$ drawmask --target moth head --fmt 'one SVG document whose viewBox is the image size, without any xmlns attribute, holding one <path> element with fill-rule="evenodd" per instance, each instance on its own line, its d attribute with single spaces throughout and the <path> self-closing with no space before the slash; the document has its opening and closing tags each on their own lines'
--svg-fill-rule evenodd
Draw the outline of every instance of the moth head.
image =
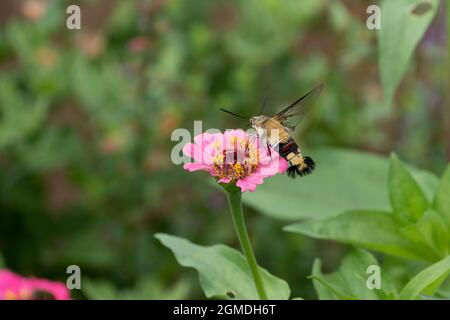
<svg viewBox="0 0 450 320">
<path fill-rule="evenodd" d="M 256 128 L 261 126 L 262 122 L 266 120 L 267 118 L 268 117 L 264 116 L 260 115 L 262 116 L 255 116 L 251 118 L 250 118 L 249 122 L 250 126 L 256 129 Z"/>
</svg>

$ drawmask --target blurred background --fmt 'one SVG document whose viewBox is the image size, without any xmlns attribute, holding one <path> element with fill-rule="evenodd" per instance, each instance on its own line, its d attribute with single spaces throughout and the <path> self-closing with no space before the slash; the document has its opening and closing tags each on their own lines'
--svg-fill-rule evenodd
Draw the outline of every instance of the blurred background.
<svg viewBox="0 0 450 320">
<path fill-rule="evenodd" d="M 5 0 L 0 3 L 0 254 L 6 266 L 15 272 L 65 281 L 67 265 L 80 265 L 82 272 L 82 291 L 72 291 L 73 298 L 130 298 L 151 299 L 203 298 L 195 270 L 180 268 L 171 252 L 152 237 L 157 231 L 175 234 L 205 245 L 221 243 L 238 248 L 224 195 L 210 186 L 210 178 L 200 173 L 191 175 L 171 162 L 170 153 L 177 141 L 171 141 L 171 132 L 178 127 L 193 131 L 193 120 L 202 120 L 204 129 L 246 128 L 248 124 L 218 111 L 223 106 L 242 114 L 256 114 L 266 96 L 269 110 L 275 112 L 323 81 L 325 88 L 313 109 L 295 133 L 303 148 L 327 146 L 348 148 L 386 155 L 395 150 L 406 161 L 440 175 L 450 157 L 449 129 L 444 122 L 444 83 L 446 38 L 444 12 L 441 8 L 417 49 L 411 66 L 402 82 L 391 107 L 385 104 L 379 78 L 376 31 L 366 28 L 366 7 L 374 1 L 334 0 L 231 0 L 203 1 L 197 0 L 75 1 L 81 8 L 81 30 L 67 30 L 66 9 L 73 1 L 28 0 L 24 1 Z M 334 243 L 314 240 L 281 232 L 282 223 L 247 207 L 247 220 L 259 262 L 274 274 L 288 281 L 294 297 L 316 298 L 309 276 L 313 258 L 322 257 L 325 271 L 335 268 L 346 249 Z"/>
</svg>

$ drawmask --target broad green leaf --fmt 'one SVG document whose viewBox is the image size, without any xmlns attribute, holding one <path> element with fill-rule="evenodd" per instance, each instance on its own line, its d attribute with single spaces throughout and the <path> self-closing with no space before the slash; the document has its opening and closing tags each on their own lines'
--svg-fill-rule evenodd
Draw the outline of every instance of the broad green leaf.
<svg viewBox="0 0 450 320">
<path fill-rule="evenodd" d="M 432 20 L 439 6 L 439 0 L 385 0 L 381 2 L 381 28 L 378 32 L 379 62 L 381 81 L 383 86 L 386 104 L 390 104 L 392 100 L 397 87 L 406 72 L 413 53 L 417 45 L 421 39 Z"/>
<path fill-rule="evenodd" d="M 417 223 L 417 225 L 424 239 L 429 246 L 442 258 L 448 255 L 448 240 L 449 242 L 448 231 L 446 225 L 444 221 L 437 213 L 432 210 L 428 210 L 424 215 Z"/>
<path fill-rule="evenodd" d="M 432 265 L 421 272 L 408 282 L 408 283 L 403 289 L 400 294 L 399 299 L 406 300 L 414 299 L 425 290 L 438 281 L 442 282 L 450 271 L 450 256 L 449 256 Z M 427 290 L 426 294 L 430 296 L 433 292 Z M 438 286 L 434 286 L 435 291 Z"/>
<path fill-rule="evenodd" d="M 436 191 L 438 188 L 440 181 L 438 177 L 433 173 L 423 170 L 419 170 L 411 166 L 406 166 L 411 174 L 424 193 L 429 203 L 432 203 L 435 196 Z"/>
<path fill-rule="evenodd" d="M 320 300 L 352 300 L 356 299 L 355 297 L 346 295 L 344 286 L 342 288 L 342 281 L 338 277 L 333 275 L 329 275 L 325 276 L 321 271 L 321 262 L 319 258 L 314 261 L 313 268 L 311 278 L 313 282 L 317 295 Z"/>
<path fill-rule="evenodd" d="M 441 215 L 441 216 L 447 224 L 450 229 L 450 166 L 449 164 L 441 180 L 439 187 L 438 187 L 434 201 L 433 206 L 437 213 Z"/>
<path fill-rule="evenodd" d="M 443 285 L 443 284 L 447 278 L 448 274 L 449 273 L 445 273 L 440 277 L 438 278 L 430 284 L 424 289 L 422 290 L 422 294 L 429 296 L 433 296 Z"/>
<path fill-rule="evenodd" d="M 380 211 L 362 210 L 354 210 L 345 212 L 332 217 L 316 220 L 302 222 L 287 226 L 284 230 L 303 234 L 314 238 L 331 240 L 375 250 L 396 256 L 407 258 L 423 260 L 429 260 L 429 256 L 423 256 L 413 247 L 399 234 L 394 216 L 392 213 Z"/>
<path fill-rule="evenodd" d="M 422 299 L 420 300 L 447 300 L 449 299 L 438 298 L 436 297 L 423 294 L 422 294 L 418 296 Z"/>
<path fill-rule="evenodd" d="M 217 245 L 206 247 L 194 244 L 184 239 L 161 233 L 154 235 L 164 245 L 172 250 L 177 260 L 182 266 L 195 268 L 199 273 L 201 287 L 208 298 L 214 297 L 242 299 L 259 299 L 251 274 L 246 261 L 242 254 L 233 249 L 223 245 Z M 264 269 L 260 268 L 261 273 L 267 294 L 269 299 L 289 299 L 290 291 L 288 284 L 284 281 L 272 275 Z"/>
<path fill-rule="evenodd" d="M 437 298 L 444 298 L 449 299 L 450 297 L 450 278 L 446 277 L 445 278 L 440 284 L 440 285 L 434 293 L 430 294 L 431 295 Z"/>
<path fill-rule="evenodd" d="M 309 152 L 307 153 L 316 161 L 317 167 L 313 174 L 301 179 L 289 179 L 284 175 L 277 175 L 266 180 L 263 185 L 258 186 L 257 192 L 244 194 L 243 199 L 245 203 L 275 218 L 294 221 L 302 218 L 327 216 L 347 210 L 369 208 L 367 209 L 389 210 L 389 203 L 385 189 L 387 178 L 386 163 L 383 158 L 360 152 L 327 148 Z"/>
<path fill-rule="evenodd" d="M 445 223 L 441 217 L 432 210 L 428 210 L 417 222 L 404 227 L 399 228 L 400 233 L 407 239 L 409 240 L 416 249 L 416 251 L 421 253 L 423 256 L 427 256 L 429 261 L 436 261 L 448 255 L 448 231 Z"/>
<path fill-rule="evenodd" d="M 425 212 L 430 206 L 426 197 L 406 167 L 402 163 L 394 153 L 390 158 L 389 181 L 389 191 L 391 203 L 394 212 L 399 218 L 399 219 L 405 223 L 412 222 L 419 220 Z"/>
<path fill-rule="evenodd" d="M 314 286 L 318 295 L 320 300 L 329 299 L 367 299 L 374 300 L 383 299 L 390 296 L 395 296 L 393 289 L 388 281 L 383 277 L 384 273 L 380 268 L 380 289 L 372 288 L 371 290 L 368 286 L 367 281 L 374 273 L 368 271 L 369 266 L 379 266 L 377 260 L 367 251 L 360 249 L 354 249 L 345 256 L 338 270 L 330 274 L 323 275 L 320 269 L 321 264 L 320 260 L 316 260 L 313 267 L 313 280 Z M 387 291 L 393 292 L 388 294 Z"/>
<path fill-rule="evenodd" d="M 248 192 L 244 193 L 243 198 L 244 202 L 259 211 L 272 217 L 283 220 L 294 221 L 310 217 L 319 218 L 351 210 L 362 209 L 388 211 L 391 209 L 386 188 L 388 181 L 388 167 L 389 163 L 386 158 L 367 153 L 351 150 L 328 148 L 315 149 L 307 152 L 317 163 L 316 170 L 309 176 L 298 179 L 289 179 L 284 175 L 278 175 L 265 180 L 263 185 L 258 186 L 257 191 L 252 193 Z M 411 172 L 417 182 L 431 198 L 434 194 L 439 180 L 434 174 L 411 168 Z"/>
<path fill-rule="evenodd" d="M 440 255 L 437 254 L 429 245 L 423 235 L 416 222 L 411 224 L 403 227 L 399 227 L 398 231 L 401 236 L 410 243 L 410 246 L 415 248 L 416 253 L 424 258 L 424 260 L 431 261 L 436 261 L 440 259 Z"/>
</svg>

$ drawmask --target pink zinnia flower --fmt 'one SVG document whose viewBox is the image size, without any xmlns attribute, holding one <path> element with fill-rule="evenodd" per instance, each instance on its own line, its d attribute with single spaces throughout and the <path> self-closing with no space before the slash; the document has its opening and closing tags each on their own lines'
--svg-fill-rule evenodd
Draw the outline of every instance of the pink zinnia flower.
<svg viewBox="0 0 450 320">
<path fill-rule="evenodd" d="M 23 277 L 10 271 L 4 269 L 0 269 L 0 300 L 34 300 L 50 298 L 56 300 L 69 300 L 70 296 L 69 291 L 63 283 L 47 280 L 46 279 L 30 278 Z"/>
<path fill-rule="evenodd" d="M 194 139 L 194 143 L 189 143 L 184 146 L 183 153 L 193 159 L 195 162 L 185 164 L 183 168 L 191 172 L 199 170 L 207 171 L 218 180 L 219 183 L 234 183 L 240 188 L 242 192 L 255 190 L 257 185 L 262 184 L 264 178 L 272 176 L 276 174 L 285 172 L 288 167 L 287 161 L 281 157 L 274 149 L 267 150 L 267 145 L 259 146 L 259 139 L 246 133 L 242 130 L 230 130 L 223 133 L 218 133 L 212 134 L 204 133 L 197 135 Z"/>
</svg>

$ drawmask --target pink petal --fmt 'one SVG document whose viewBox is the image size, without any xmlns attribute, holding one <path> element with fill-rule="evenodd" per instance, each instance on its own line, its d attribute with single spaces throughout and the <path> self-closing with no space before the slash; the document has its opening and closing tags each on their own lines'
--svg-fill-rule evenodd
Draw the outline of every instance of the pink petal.
<svg viewBox="0 0 450 320">
<path fill-rule="evenodd" d="M 277 154 L 272 156 L 272 160 L 266 164 L 262 164 L 257 168 L 259 169 L 261 174 L 265 176 L 270 176 L 274 175 L 278 173 L 284 173 L 287 169 L 289 166 L 288 162 Z"/>
<path fill-rule="evenodd" d="M 14 293 L 18 294 L 20 291 L 24 286 L 24 278 L 14 273 L 7 270 L 0 270 L 0 299 L 5 299 L 4 295 L 7 291 L 8 290 Z"/>
<path fill-rule="evenodd" d="M 244 178 L 247 182 L 254 184 L 262 184 L 265 177 L 258 172 L 253 172 L 252 174 Z"/>
<path fill-rule="evenodd" d="M 203 149 L 208 145 L 214 141 L 216 139 L 222 135 L 221 133 L 213 133 L 213 134 L 205 132 L 194 137 L 194 142 L 198 145 L 202 147 Z"/>
<path fill-rule="evenodd" d="M 233 179 L 229 178 L 225 177 L 226 178 L 220 178 L 222 179 L 218 180 L 218 183 L 228 183 Z"/>
<path fill-rule="evenodd" d="M 38 291 L 44 291 L 52 294 L 55 300 L 66 300 L 70 299 L 70 294 L 68 289 L 63 283 L 47 280 L 46 279 L 30 278 L 23 277 L 7 270 L 0 270 L 0 300 L 9 298 L 7 295 L 12 294 L 13 298 L 22 299 L 32 299 L 33 292 Z"/>
<path fill-rule="evenodd" d="M 276 168 L 278 168 L 278 173 L 283 173 L 288 169 L 289 165 L 288 161 L 283 158 L 279 157 L 279 158 L 276 164 Z"/>
<path fill-rule="evenodd" d="M 67 288 L 64 284 L 58 282 L 46 280 L 47 279 L 30 278 L 28 281 L 29 285 L 32 287 L 33 291 L 43 291 L 51 293 L 54 297 L 55 300 L 69 300 L 70 298 L 69 292 Z"/>
<path fill-rule="evenodd" d="M 227 149 L 232 149 L 234 146 L 233 140 L 237 138 L 242 140 L 246 138 L 246 135 L 244 131 L 239 129 L 239 130 L 226 130 L 222 138 L 223 140 L 223 145 L 227 147 Z"/>
<path fill-rule="evenodd" d="M 247 178 L 243 178 L 245 179 L 238 180 L 236 184 L 239 188 L 240 187 L 242 192 L 246 192 L 247 190 L 252 192 L 255 191 L 256 187 L 256 184 L 254 184 L 247 180 Z"/>
<path fill-rule="evenodd" d="M 195 160 L 195 162 L 200 163 L 210 164 L 211 162 L 211 157 L 207 154 L 205 154 L 198 144 L 187 143 L 183 148 L 182 150 L 185 155 Z"/>
<path fill-rule="evenodd" d="M 210 172 L 211 168 L 211 166 L 205 164 L 199 163 L 187 163 L 183 165 L 183 167 L 184 169 L 190 172 L 201 170 L 208 171 Z"/>
</svg>

